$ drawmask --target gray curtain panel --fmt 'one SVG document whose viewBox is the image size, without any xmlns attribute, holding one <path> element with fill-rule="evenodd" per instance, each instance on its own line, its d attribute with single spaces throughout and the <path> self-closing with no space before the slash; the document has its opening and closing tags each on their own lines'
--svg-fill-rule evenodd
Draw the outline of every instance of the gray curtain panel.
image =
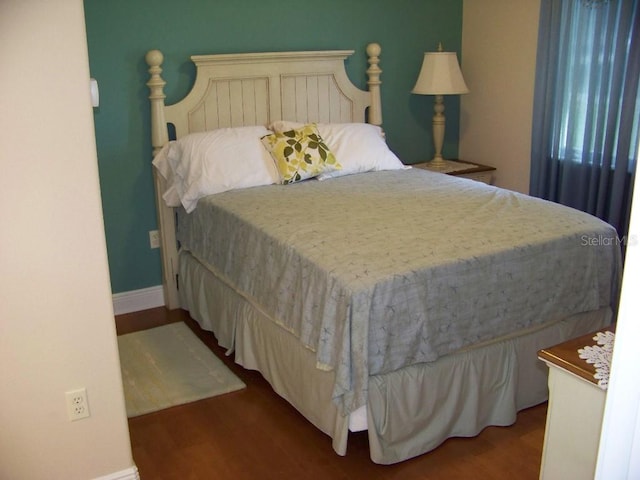
<svg viewBox="0 0 640 480">
<path fill-rule="evenodd" d="M 640 75 L 639 0 L 541 0 L 533 119 L 530 194 L 579 209 L 597 216 L 613 225 L 617 230 L 622 245 L 626 245 L 631 199 L 637 158 L 640 109 L 638 82 Z"/>
</svg>

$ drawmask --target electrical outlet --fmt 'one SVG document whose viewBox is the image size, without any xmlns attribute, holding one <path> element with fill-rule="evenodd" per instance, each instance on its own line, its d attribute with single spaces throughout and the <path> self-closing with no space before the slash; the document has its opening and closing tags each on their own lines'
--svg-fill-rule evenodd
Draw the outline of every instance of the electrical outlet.
<svg viewBox="0 0 640 480">
<path fill-rule="evenodd" d="M 159 231 L 157 230 L 151 230 L 153 231 L 149 231 L 149 234 L 150 248 L 155 249 L 160 247 Z"/>
<path fill-rule="evenodd" d="M 67 411 L 69 420 L 73 421 L 89 417 L 90 415 L 86 389 L 84 387 L 79 389 L 65 392 L 67 405 Z"/>
</svg>

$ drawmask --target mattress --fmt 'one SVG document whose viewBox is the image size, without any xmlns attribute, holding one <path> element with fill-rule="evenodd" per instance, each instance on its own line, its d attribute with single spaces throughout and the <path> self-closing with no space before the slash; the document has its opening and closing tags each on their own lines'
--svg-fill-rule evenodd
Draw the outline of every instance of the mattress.
<svg viewBox="0 0 640 480">
<path fill-rule="evenodd" d="M 441 357 L 476 344 L 524 330 L 550 324 L 578 313 L 598 310 L 615 302 L 620 271 L 620 256 L 614 229 L 598 219 L 570 208 L 475 182 L 417 169 L 352 175 L 325 181 L 309 181 L 291 185 L 272 185 L 222 193 L 202 199 L 193 214 L 179 214 L 178 238 L 182 247 L 269 319 L 293 335 L 314 354 L 317 368 L 335 373 L 332 398 L 344 416 L 366 404 L 369 376 L 382 375 L 411 365 L 433 362 Z"/>
</svg>

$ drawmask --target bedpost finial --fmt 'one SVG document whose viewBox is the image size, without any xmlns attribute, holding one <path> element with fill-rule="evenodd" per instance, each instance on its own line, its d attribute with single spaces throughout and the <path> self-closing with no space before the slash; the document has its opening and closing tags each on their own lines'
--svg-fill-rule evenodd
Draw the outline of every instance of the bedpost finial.
<svg viewBox="0 0 640 480">
<path fill-rule="evenodd" d="M 380 89 L 381 82 L 380 77 L 382 71 L 379 66 L 380 61 L 379 56 L 381 52 L 381 46 L 377 43 L 371 43 L 367 45 L 366 50 L 368 57 L 369 68 L 367 70 L 368 79 L 367 83 L 371 97 L 371 103 L 368 112 L 368 123 L 380 126 L 382 122 L 381 100 Z"/>
<path fill-rule="evenodd" d="M 161 51 L 159 50 L 149 50 L 145 56 L 146 63 L 151 67 L 157 67 L 161 65 L 163 61 L 163 55 Z"/>
<path fill-rule="evenodd" d="M 369 43 L 366 48 L 366 52 L 369 57 L 377 57 L 380 55 L 381 51 L 381 46 L 377 43 Z"/>
<path fill-rule="evenodd" d="M 164 103 L 165 95 L 162 89 L 166 83 L 161 76 L 162 70 L 161 66 L 163 59 L 163 54 L 158 50 L 149 50 L 145 56 L 145 60 L 149 66 L 148 70 L 150 75 L 149 79 L 146 84 L 149 88 L 150 93 L 149 96 L 151 112 L 151 132 L 153 153 L 155 156 L 168 140 L 167 126 L 164 115 Z"/>
</svg>

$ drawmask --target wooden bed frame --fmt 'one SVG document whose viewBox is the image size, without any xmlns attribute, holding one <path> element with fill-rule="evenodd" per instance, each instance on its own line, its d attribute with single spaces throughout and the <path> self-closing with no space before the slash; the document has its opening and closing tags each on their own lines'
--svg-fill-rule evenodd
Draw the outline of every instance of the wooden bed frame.
<svg viewBox="0 0 640 480">
<path fill-rule="evenodd" d="M 154 156 L 169 140 L 167 124 L 173 124 L 177 139 L 186 134 L 225 127 L 265 125 L 277 120 L 326 123 L 367 122 L 376 125 L 382 125 L 379 57 L 382 47 L 373 42 L 366 47 L 369 66 L 367 70 L 369 91 L 357 89 L 347 77 L 344 60 L 353 54 L 352 50 L 227 54 L 191 56 L 198 70 L 193 87 L 186 97 L 177 104 L 166 106 L 163 88 L 166 82 L 161 78 L 163 55 L 158 49 L 149 51 L 145 58 L 149 68 L 150 78 L 146 85 L 150 88 L 151 116 L 151 136 Z M 179 307 L 177 270 L 178 252 L 175 234 L 175 216 L 173 208 L 167 207 L 161 196 L 165 190 L 164 179 L 154 171 L 156 204 L 160 234 L 164 293 L 166 306 L 171 310 Z"/>
</svg>

